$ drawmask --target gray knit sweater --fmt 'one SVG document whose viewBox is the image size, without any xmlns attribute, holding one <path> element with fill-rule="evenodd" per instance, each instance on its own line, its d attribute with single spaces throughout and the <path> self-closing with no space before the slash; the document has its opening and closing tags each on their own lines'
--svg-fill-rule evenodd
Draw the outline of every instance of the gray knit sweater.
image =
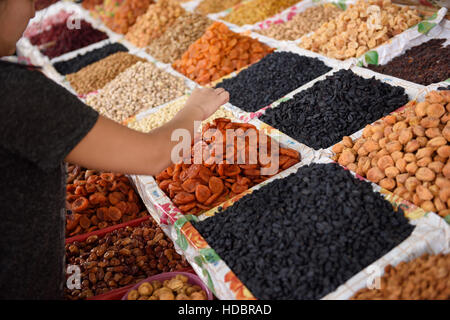
<svg viewBox="0 0 450 320">
<path fill-rule="evenodd" d="M 64 280 L 65 188 L 65 175 L 63 169 L 63 160 L 91 129 L 98 119 L 98 113 L 84 104 L 69 92 L 43 75 L 39 71 L 14 64 L 0 61 L 0 299 L 62 299 Z"/>
</svg>

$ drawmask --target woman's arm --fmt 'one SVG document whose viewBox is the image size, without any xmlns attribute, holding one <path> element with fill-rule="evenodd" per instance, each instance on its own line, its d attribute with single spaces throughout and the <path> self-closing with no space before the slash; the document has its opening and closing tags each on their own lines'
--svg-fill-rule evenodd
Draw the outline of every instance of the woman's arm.
<svg viewBox="0 0 450 320">
<path fill-rule="evenodd" d="M 96 124 L 86 136 L 69 154 L 64 160 L 88 168 L 130 174 L 137 174 L 156 175 L 172 164 L 171 157 L 172 148 L 180 142 L 171 140 L 172 132 L 177 129 L 187 129 L 193 138 L 194 128 L 194 121 L 201 121 L 206 119 L 215 112 L 218 108 L 229 100 L 229 94 L 222 88 L 215 89 L 204 88 L 194 90 L 185 107 L 169 122 L 163 126 L 154 130 L 147 134 L 135 131 L 114 122 L 104 117 L 100 116 Z"/>
</svg>

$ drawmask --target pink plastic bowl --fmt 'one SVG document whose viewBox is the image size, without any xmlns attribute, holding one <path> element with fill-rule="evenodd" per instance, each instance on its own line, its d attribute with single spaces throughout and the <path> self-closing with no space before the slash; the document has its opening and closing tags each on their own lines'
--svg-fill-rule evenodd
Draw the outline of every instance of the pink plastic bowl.
<svg viewBox="0 0 450 320">
<path fill-rule="evenodd" d="M 133 290 L 137 290 L 140 285 L 145 282 L 158 281 L 162 282 L 166 280 L 169 280 L 173 278 L 178 275 L 183 275 L 188 277 L 188 283 L 200 286 L 207 296 L 207 300 L 213 300 L 213 295 L 209 288 L 207 287 L 197 275 L 191 273 L 183 272 L 167 272 L 169 273 L 164 273 L 150 277 L 138 283 L 127 292 L 122 298 L 122 300 L 127 300 L 129 292 Z"/>
</svg>

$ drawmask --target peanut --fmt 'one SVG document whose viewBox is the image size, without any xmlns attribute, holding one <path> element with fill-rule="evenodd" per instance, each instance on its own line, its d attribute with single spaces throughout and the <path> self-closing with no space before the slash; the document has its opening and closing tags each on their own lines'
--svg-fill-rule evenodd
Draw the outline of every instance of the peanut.
<svg viewBox="0 0 450 320">
<path fill-rule="evenodd" d="M 443 105 L 436 103 L 428 105 L 428 106 L 426 110 L 426 114 L 430 117 L 436 118 L 440 118 L 445 113 L 445 109 L 443 106 Z"/>
<path fill-rule="evenodd" d="M 417 170 L 416 175 L 417 179 L 421 180 L 422 181 L 432 181 L 434 180 L 436 175 L 435 174 L 433 171 L 428 168 L 424 167 L 422 167 Z"/>
<path fill-rule="evenodd" d="M 375 183 L 377 183 L 386 176 L 385 175 L 378 167 L 374 167 L 370 169 L 369 169 L 367 173 L 367 178 L 371 181 Z"/>
<path fill-rule="evenodd" d="M 420 199 L 426 201 L 424 200 L 429 200 L 433 199 L 433 195 L 428 189 L 421 185 L 418 185 L 416 188 L 416 193 Z"/>
</svg>

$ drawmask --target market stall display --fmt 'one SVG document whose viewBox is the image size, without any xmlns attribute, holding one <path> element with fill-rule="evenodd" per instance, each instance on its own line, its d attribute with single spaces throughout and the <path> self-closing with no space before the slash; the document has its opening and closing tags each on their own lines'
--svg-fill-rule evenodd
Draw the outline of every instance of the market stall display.
<svg viewBox="0 0 450 320">
<path fill-rule="evenodd" d="M 284 96 L 295 89 L 331 70 L 331 68 L 326 66 L 323 62 L 316 58 L 311 58 L 288 52 L 275 52 L 268 55 L 258 62 L 248 68 L 243 70 L 236 76 L 222 81 L 215 87 L 221 87 L 227 90 L 230 94 L 230 103 L 246 111 L 257 111 Z"/>
<path fill-rule="evenodd" d="M 206 220 L 193 224 L 203 237 L 258 299 L 319 299 L 336 289 L 339 285 L 395 247 L 409 236 L 414 228 L 405 218 L 401 209 L 396 213 L 392 207 L 381 195 L 374 193 L 370 184 L 356 179 L 347 171 L 335 164 L 314 164 L 300 168 L 297 172 L 283 179 L 279 179 L 244 197 L 227 209 Z"/>
<path fill-rule="evenodd" d="M 296 40 L 300 38 L 304 35 L 314 31 L 320 27 L 323 24 L 333 19 L 337 18 L 338 15 L 342 13 L 342 9 L 333 4 L 323 4 L 325 5 L 320 5 L 309 8 L 302 12 L 298 13 L 289 21 L 281 23 L 273 24 L 269 27 L 261 30 L 257 30 L 258 33 L 279 40 Z"/>
<path fill-rule="evenodd" d="M 312 51 L 320 53 L 331 58 L 343 60 L 354 57 L 359 57 L 370 49 L 374 48 L 420 22 L 421 19 L 417 11 L 407 6 L 402 7 L 391 3 L 390 0 L 379 1 L 373 0 L 366 1 L 360 0 L 355 5 L 351 5 L 342 13 L 337 18 L 325 23 L 311 35 L 304 36 L 299 46 Z"/>
<path fill-rule="evenodd" d="M 271 155 L 272 145 L 272 139 L 266 136 L 266 141 L 263 140 L 254 126 L 250 124 L 233 122 L 229 119 L 219 118 L 203 128 L 203 140 L 192 146 L 192 164 L 179 163 L 171 166 L 162 172 L 156 177 L 159 187 L 167 194 L 183 213 L 198 215 L 219 205 L 229 199 L 268 179 L 272 176 L 296 164 L 301 161 L 301 155 L 295 150 L 281 147 L 278 154 Z M 196 148 L 201 148 L 202 164 L 195 164 Z M 274 172 L 265 175 L 262 170 L 272 167 L 272 162 L 279 164 Z M 224 131 L 228 129 L 233 129 L 236 136 L 227 141 L 228 136 Z M 268 159 L 261 158 L 261 150 L 267 153 Z M 218 159 L 225 162 L 221 164 L 217 164 Z M 214 136 L 220 130 L 221 136 Z"/>
<path fill-rule="evenodd" d="M 252 0 L 247 2 L 243 2 L 240 6 L 235 7 L 229 14 L 222 18 L 223 20 L 240 26 L 248 24 L 252 24 L 256 23 L 276 14 L 300 1 L 296 0 Z"/>
<path fill-rule="evenodd" d="M 87 104 L 95 109 L 105 116 L 118 122 L 122 122 L 141 111 L 166 103 L 185 94 L 187 89 L 184 78 L 176 77 L 160 69 L 150 62 L 138 62 L 119 75 L 97 92 L 87 97 Z"/>
<path fill-rule="evenodd" d="M 291 99 L 274 108 L 270 108 L 261 116 L 260 120 L 276 128 L 300 142 L 305 144 L 315 149 L 328 148 L 341 140 L 343 136 L 349 135 L 361 129 L 366 125 L 403 106 L 409 101 L 404 88 L 392 86 L 374 78 L 367 79 L 357 75 L 350 70 L 340 70 L 328 76 L 324 80 L 316 82 L 312 87 L 298 93 Z"/>
<path fill-rule="evenodd" d="M 149 6 L 147 12 L 136 19 L 136 23 L 131 27 L 129 29 L 125 38 L 136 46 L 141 48 L 147 46 L 155 39 L 161 36 L 170 26 L 174 24 L 178 17 L 180 17 L 185 11 L 175 0 L 161 0 L 156 3 Z"/>
<path fill-rule="evenodd" d="M 71 265 L 79 265 L 81 269 L 81 289 L 70 290 L 65 288 L 65 299 L 74 300 L 85 299 L 108 292 L 115 289 L 139 282 L 148 277 L 165 272 L 183 270 L 190 265 L 175 251 L 173 242 L 168 238 L 154 220 L 150 216 L 147 220 L 136 226 L 128 226 L 111 232 L 101 236 L 91 235 L 84 240 L 71 242 L 66 244 L 66 264 Z"/>
<path fill-rule="evenodd" d="M 442 254 L 434 255 L 425 254 L 420 257 L 408 262 L 402 262 L 396 266 L 389 265 L 385 269 L 385 274 L 381 277 L 380 288 L 368 289 L 362 289 L 351 298 L 353 300 L 450 300 L 450 286 L 448 280 L 448 275 L 450 268 L 450 254 Z"/>
<path fill-rule="evenodd" d="M 147 52 L 156 59 L 162 62 L 170 64 L 181 58 L 182 55 L 189 47 L 193 43 L 204 34 L 206 30 L 212 23 L 212 21 L 205 17 L 195 13 L 186 12 L 178 18 L 170 28 L 164 32 L 162 36 L 152 41 L 147 48 Z"/>
<path fill-rule="evenodd" d="M 66 217 L 66 236 L 71 237 L 81 234 L 88 233 L 147 216 L 148 213 L 139 197 L 133 189 L 129 179 L 125 176 L 121 174 L 107 173 L 103 173 L 92 170 L 83 169 L 78 166 L 69 165 L 66 189 L 67 216 Z"/>
<path fill-rule="evenodd" d="M 67 79 L 78 94 L 87 94 L 102 88 L 117 77 L 121 73 L 129 68 L 139 62 L 146 62 L 146 60 L 137 56 L 124 52 L 118 52 L 99 61 L 89 65 L 74 73 L 67 75 Z"/>
<path fill-rule="evenodd" d="M 447 124 L 449 117 L 448 109 L 450 108 L 450 91 L 432 91 L 426 97 L 425 101 L 410 105 L 400 112 L 389 115 L 371 125 L 366 126 L 362 132 L 362 136 L 354 141 L 346 136 L 343 141 L 333 146 L 332 150 L 336 153 L 335 160 L 364 177 L 422 208 L 427 211 L 433 211 L 444 217 L 450 214 L 450 164 L 448 160 L 450 155 L 450 128 Z"/>
<path fill-rule="evenodd" d="M 274 50 L 270 47 L 250 37 L 238 34 L 232 31 L 224 24 L 219 22 L 214 22 L 207 30 L 200 39 L 193 43 L 180 59 L 173 63 L 173 68 L 200 84 L 205 85 L 226 75 L 258 61 Z"/>
<path fill-rule="evenodd" d="M 38 65 L 45 75 L 62 85 L 101 114 L 133 129 L 146 133 L 165 124 L 182 109 L 196 84 L 227 89 L 231 100 L 205 121 L 195 136 L 184 163 L 178 162 L 154 177 L 116 174 L 68 166 L 66 193 L 66 264 L 81 267 L 81 290 L 65 290 L 65 299 L 182 300 L 232 299 L 449 299 L 448 253 L 450 249 L 450 178 L 447 121 L 449 117 L 448 23 L 445 8 L 423 15 L 414 7 L 393 5 L 389 0 L 345 1 L 202 0 L 84 0 L 81 4 L 70 1 L 37 1 L 37 5 L 58 2 L 37 13 L 17 45 L 18 62 Z M 366 290 L 368 269 L 386 267 L 379 290 Z M 171 271 L 197 272 L 195 283 L 181 274 L 169 276 Z M 274 163 L 279 165 L 271 174 L 262 173 Z M 231 129 L 237 137 L 230 139 L 223 133 Z"/>
<path fill-rule="evenodd" d="M 408 50 L 403 54 L 393 59 L 386 64 L 382 65 L 377 65 L 369 64 L 368 67 L 372 70 L 383 74 L 387 74 L 416 83 L 427 85 L 447 80 L 450 74 L 450 47 L 447 43 L 448 39 L 432 39 L 422 44 L 414 47 Z"/>
<path fill-rule="evenodd" d="M 115 53 L 120 52 L 128 52 L 128 49 L 120 43 L 111 43 L 113 44 L 108 44 L 102 47 L 88 52 L 84 54 L 80 54 L 70 60 L 66 60 L 54 63 L 54 67 L 60 74 L 65 75 L 75 73 L 87 66 L 91 64 L 101 60 Z"/>
</svg>

